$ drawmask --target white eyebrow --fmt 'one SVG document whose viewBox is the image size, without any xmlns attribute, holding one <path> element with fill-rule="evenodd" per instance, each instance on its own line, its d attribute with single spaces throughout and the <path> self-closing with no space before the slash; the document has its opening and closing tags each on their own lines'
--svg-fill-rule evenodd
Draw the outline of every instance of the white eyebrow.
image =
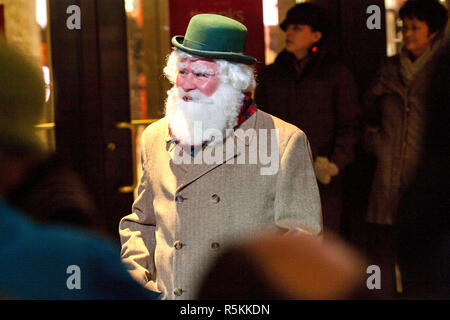
<svg viewBox="0 0 450 320">
<path fill-rule="evenodd" d="M 177 65 L 179 70 L 182 70 L 186 68 L 186 63 L 183 61 L 179 61 Z"/>
<path fill-rule="evenodd" d="M 216 74 L 214 70 L 203 65 L 192 65 L 191 68 L 193 72 L 198 73 L 212 75 Z"/>
</svg>

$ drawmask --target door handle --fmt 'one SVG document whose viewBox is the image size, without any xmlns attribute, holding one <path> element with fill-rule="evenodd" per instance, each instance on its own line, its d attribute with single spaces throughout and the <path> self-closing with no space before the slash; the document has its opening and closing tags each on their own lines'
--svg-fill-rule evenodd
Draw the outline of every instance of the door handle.
<svg viewBox="0 0 450 320">
<path fill-rule="evenodd" d="M 116 123 L 116 129 L 126 129 L 131 130 L 132 144 L 132 160 L 133 176 L 133 180 L 132 185 L 128 185 L 119 187 L 118 190 L 119 193 L 124 194 L 133 193 L 137 186 L 138 180 L 137 174 L 136 151 L 136 132 L 137 134 L 136 128 L 142 126 L 147 126 L 154 122 L 160 119 L 147 119 L 143 120 L 133 120 L 130 122 L 120 122 Z M 115 148 L 114 144 L 109 143 L 107 147 L 113 150 Z"/>
</svg>

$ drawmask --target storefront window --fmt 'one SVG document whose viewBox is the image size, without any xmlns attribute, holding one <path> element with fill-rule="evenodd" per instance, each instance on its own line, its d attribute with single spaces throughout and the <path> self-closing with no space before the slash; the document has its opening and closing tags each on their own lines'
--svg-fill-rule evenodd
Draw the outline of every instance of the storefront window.
<svg viewBox="0 0 450 320">
<path fill-rule="evenodd" d="M 138 178 L 141 174 L 140 155 L 140 147 L 141 135 L 145 127 L 163 117 L 165 95 L 170 86 L 168 81 L 163 77 L 163 70 L 167 55 L 170 49 L 168 0 L 158 1 L 124 0 L 127 20 L 127 31 L 130 101 L 131 124 L 128 125 L 132 131 L 133 144 L 135 155 L 135 174 Z"/>
</svg>

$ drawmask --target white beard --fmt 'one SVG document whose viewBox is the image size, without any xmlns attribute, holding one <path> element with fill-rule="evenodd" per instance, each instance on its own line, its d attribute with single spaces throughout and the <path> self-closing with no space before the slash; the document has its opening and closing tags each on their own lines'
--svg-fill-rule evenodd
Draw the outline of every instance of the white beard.
<svg viewBox="0 0 450 320">
<path fill-rule="evenodd" d="M 201 146 L 205 141 L 212 145 L 220 141 L 215 140 L 211 141 L 214 137 L 213 128 L 223 133 L 222 137 L 225 137 L 225 131 L 228 133 L 237 125 L 238 118 L 245 94 L 228 84 L 221 83 L 216 91 L 209 98 L 197 90 L 186 92 L 181 88 L 175 86 L 168 91 L 168 96 L 166 103 L 165 114 L 174 137 L 184 146 Z M 184 101 L 183 98 L 187 94 L 193 99 L 189 101 Z M 202 131 L 198 130 L 201 125 Z M 194 131 L 194 127 L 198 128 Z"/>
</svg>

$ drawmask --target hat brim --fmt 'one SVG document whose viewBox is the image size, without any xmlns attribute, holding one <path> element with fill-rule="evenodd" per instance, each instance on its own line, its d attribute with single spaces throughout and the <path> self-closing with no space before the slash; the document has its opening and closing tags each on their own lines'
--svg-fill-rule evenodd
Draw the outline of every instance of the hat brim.
<svg viewBox="0 0 450 320">
<path fill-rule="evenodd" d="M 183 45 L 184 36 L 179 35 L 172 38 L 172 44 L 177 48 L 188 53 L 195 55 L 209 58 L 214 59 L 221 59 L 233 62 L 241 63 L 249 65 L 255 64 L 257 60 L 254 58 L 243 54 L 237 53 L 226 52 L 210 51 L 188 48 Z"/>
<path fill-rule="evenodd" d="M 279 26 L 283 31 L 286 31 L 289 21 L 288 22 L 286 18 Z"/>
</svg>

